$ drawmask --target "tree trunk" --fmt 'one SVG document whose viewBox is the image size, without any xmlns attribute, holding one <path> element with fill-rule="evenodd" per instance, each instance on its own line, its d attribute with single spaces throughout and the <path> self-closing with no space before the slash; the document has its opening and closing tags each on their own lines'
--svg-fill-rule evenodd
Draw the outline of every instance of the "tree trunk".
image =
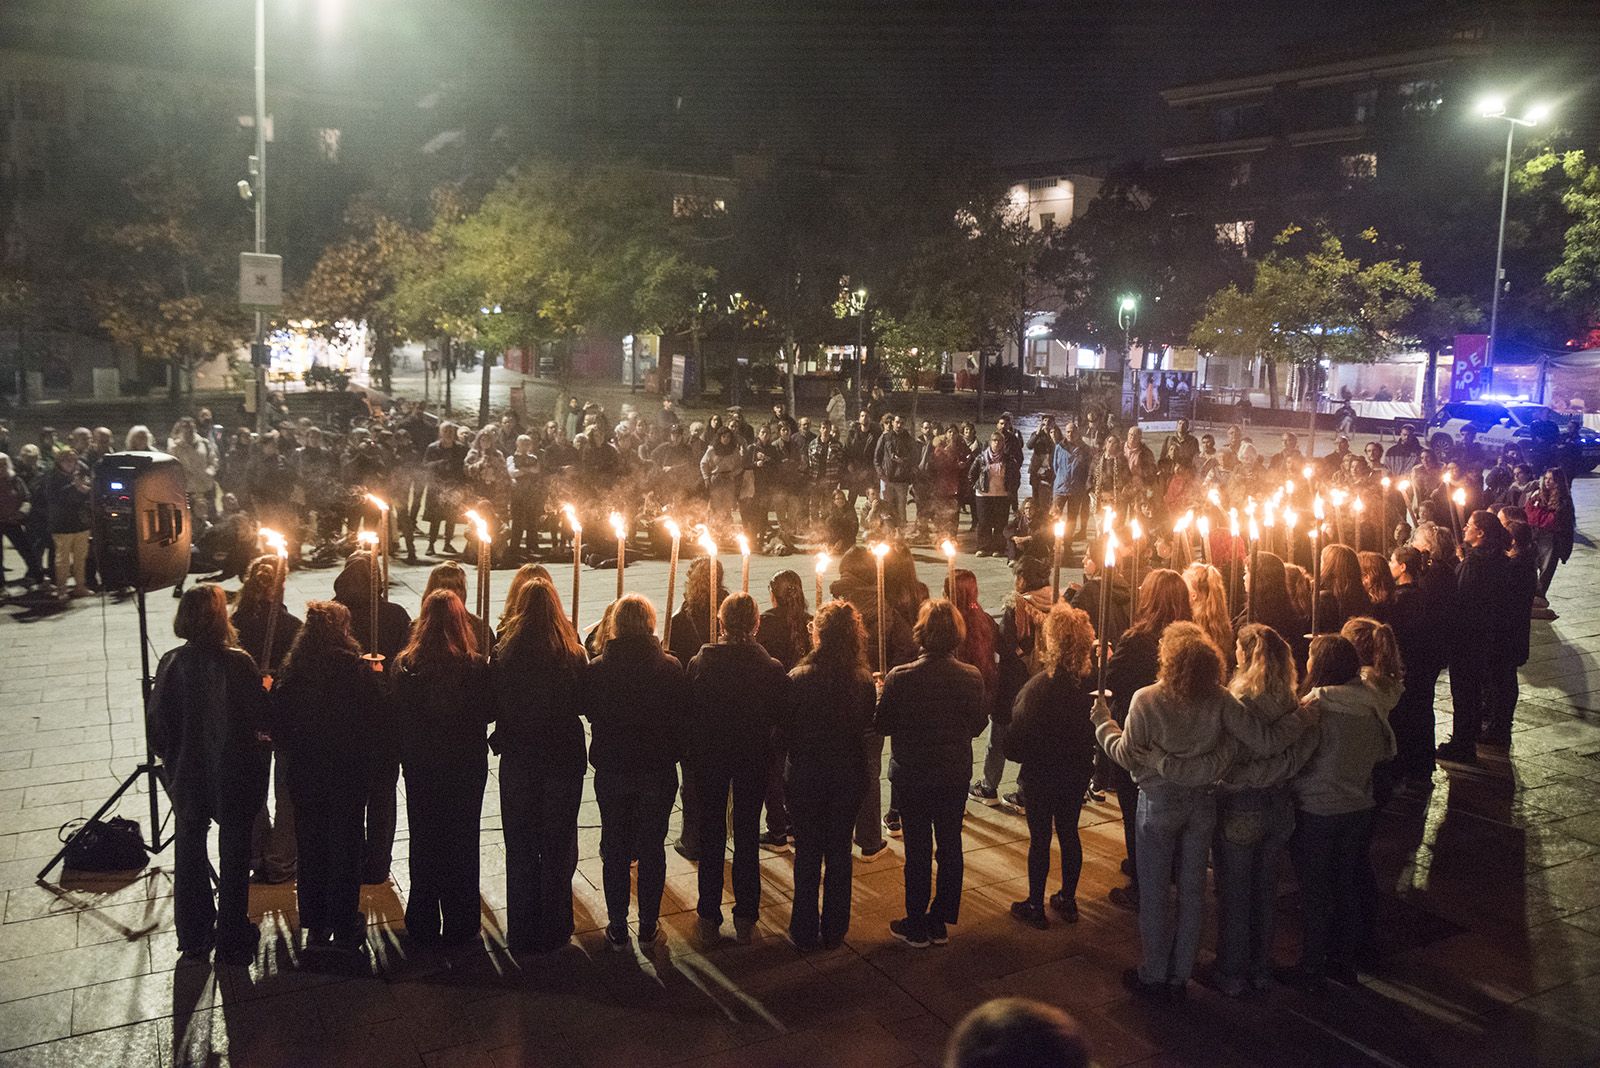
<svg viewBox="0 0 1600 1068">
<path fill-rule="evenodd" d="M 786 369 L 785 382 L 787 406 L 791 418 L 798 418 L 798 410 L 796 400 L 795 368 L 798 357 L 798 347 L 792 329 L 786 331 L 785 340 L 785 357 Z"/>
<path fill-rule="evenodd" d="M 1276 361 L 1266 361 L 1266 370 L 1267 391 L 1269 395 L 1269 407 L 1274 410 L 1280 408 L 1280 386 L 1278 380 Z M 1249 384 L 1253 388 L 1253 381 Z"/>
<path fill-rule="evenodd" d="M 1424 425 L 1431 419 L 1437 407 L 1437 375 L 1440 344 L 1437 340 L 1430 339 L 1427 345 L 1427 361 L 1421 397 L 1421 409 Z"/>
<path fill-rule="evenodd" d="M 919 419 L 920 375 L 914 371 L 911 378 L 912 407 L 911 408 L 911 422 L 914 426 Z"/>
<path fill-rule="evenodd" d="M 486 349 L 481 356 L 482 363 L 478 418 L 479 427 L 486 425 L 489 420 L 491 373 L 493 365 L 493 355 Z"/>
<path fill-rule="evenodd" d="M 454 362 L 452 340 L 446 334 L 441 340 L 441 359 L 440 363 L 444 379 L 444 419 L 449 421 L 452 417 L 452 387 Z"/>
<path fill-rule="evenodd" d="M 984 412 L 986 388 L 985 379 L 986 375 L 987 351 L 980 346 L 978 353 L 977 392 L 977 423 L 980 428 L 984 422 Z"/>
<path fill-rule="evenodd" d="M 1308 374 L 1306 389 L 1310 414 L 1310 439 L 1306 455 L 1308 459 L 1315 459 L 1317 432 L 1318 398 L 1318 379 L 1321 361 L 1321 349 L 1307 368 Z"/>
</svg>

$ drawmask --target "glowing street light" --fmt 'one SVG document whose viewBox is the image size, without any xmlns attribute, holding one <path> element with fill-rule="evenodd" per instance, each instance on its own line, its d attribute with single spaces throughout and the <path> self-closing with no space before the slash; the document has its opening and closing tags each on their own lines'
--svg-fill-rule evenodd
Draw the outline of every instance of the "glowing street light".
<svg viewBox="0 0 1600 1068">
<path fill-rule="evenodd" d="M 1478 110 L 1480 117 L 1508 122 L 1503 174 L 1495 266 L 1491 299 L 1491 312 L 1485 364 L 1485 390 L 1492 383 L 1498 332 L 1498 308 L 1501 291 L 1504 285 L 1503 255 L 1514 135 L 1518 126 L 1531 128 L 1548 119 L 1552 110 L 1549 104 L 1537 103 L 1529 107 L 1522 118 L 1509 115 L 1506 98 L 1492 94 L 1480 101 Z"/>
</svg>

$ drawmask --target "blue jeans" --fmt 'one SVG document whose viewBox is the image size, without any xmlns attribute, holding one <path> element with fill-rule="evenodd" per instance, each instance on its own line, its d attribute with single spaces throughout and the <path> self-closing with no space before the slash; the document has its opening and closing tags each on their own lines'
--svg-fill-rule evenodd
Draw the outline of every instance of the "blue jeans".
<svg viewBox="0 0 1600 1068">
<path fill-rule="evenodd" d="M 989 737 L 983 761 L 980 782 L 986 788 L 997 791 L 1000 787 L 1006 762 L 1004 748 L 1009 722 L 1002 723 L 991 716 Z"/>
<path fill-rule="evenodd" d="M 1213 846 L 1219 901 L 1217 945 L 1217 973 L 1227 980 L 1267 980 L 1270 975 L 1279 858 L 1295 826 L 1293 799 L 1287 788 L 1222 793 L 1218 799 L 1217 826 Z"/>
<path fill-rule="evenodd" d="M 1206 861 L 1216 823 L 1216 797 L 1211 787 L 1184 787 L 1161 780 L 1140 783 L 1137 810 L 1137 868 L 1140 899 L 1139 925 L 1142 945 L 1141 978 L 1147 982 L 1184 983 L 1191 976 L 1203 927 Z M 1168 887 L 1175 876 L 1177 887 L 1176 915 L 1169 915 Z"/>
</svg>

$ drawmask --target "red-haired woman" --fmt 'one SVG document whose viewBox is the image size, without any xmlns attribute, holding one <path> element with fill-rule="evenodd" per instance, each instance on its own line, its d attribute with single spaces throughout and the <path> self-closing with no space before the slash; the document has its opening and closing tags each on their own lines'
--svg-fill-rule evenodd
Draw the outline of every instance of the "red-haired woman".
<svg viewBox="0 0 1600 1068">
<path fill-rule="evenodd" d="M 336 601 L 309 601 L 305 619 L 274 686 L 274 742 L 285 754 L 296 817 L 298 912 L 308 951 L 335 949 L 354 955 L 365 949 L 365 921 L 360 906 L 366 797 L 373 764 L 384 758 L 372 739 L 388 734 L 381 687 L 352 632 L 350 611 Z"/>
<path fill-rule="evenodd" d="M 451 591 L 436 591 L 425 598 L 410 641 L 397 659 L 392 691 L 398 716 L 410 838 L 409 864 L 410 882 L 406 914 L 406 933 L 420 943 L 462 944 L 476 937 L 479 927 L 479 826 L 487 769 L 486 728 L 495 711 L 488 694 L 487 666 L 478 649 L 477 632 L 460 598 Z"/>
<path fill-rule="evenodd" d="M 253 660 L 240 649 L 228 618 L 226 596 L 219 586 L 202 584 L 182 594 L 173 629 L 187 643 L 163 656 L 156 672 L 149 711 L 152 747 L 167 769 L 167 789 L 175 814 L 175 914 L 180 954 L 186 959 L 205 959 L 215 945 L 220 964 L 247 964 L 252 958 L 260 934 L 248 916 L 250 837 L 254 816 L 264 800 L 268 756 L 256 733 L 265 725 L 266 696 Z M 219 826 L 218 900 L 213 906 L 206 838 L 212 821 Z"/>
</svg>

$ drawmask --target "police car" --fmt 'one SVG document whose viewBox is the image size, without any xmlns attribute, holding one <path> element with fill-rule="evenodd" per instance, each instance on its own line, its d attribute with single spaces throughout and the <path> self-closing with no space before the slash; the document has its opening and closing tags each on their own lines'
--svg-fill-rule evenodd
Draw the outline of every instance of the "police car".
<svg viewBox="0 0 1600 1068">
<path fill-rule="evenodd" d="M 1572 475 L 1587 474 L 1600 465 L 1600 434 L 1544 405 L 1515 401 L 1477 400 L 1450 402 L 1442 405 L 1428 423 L 1424 439 L 1435 432 L 1443 432 L 1458 440 L 1464 428 L 1476 430 L 1478 443 L 1495 451 L 1509 444 L 1518 444 L 1533 464 L 1559 463 Z"/>
</svg>

